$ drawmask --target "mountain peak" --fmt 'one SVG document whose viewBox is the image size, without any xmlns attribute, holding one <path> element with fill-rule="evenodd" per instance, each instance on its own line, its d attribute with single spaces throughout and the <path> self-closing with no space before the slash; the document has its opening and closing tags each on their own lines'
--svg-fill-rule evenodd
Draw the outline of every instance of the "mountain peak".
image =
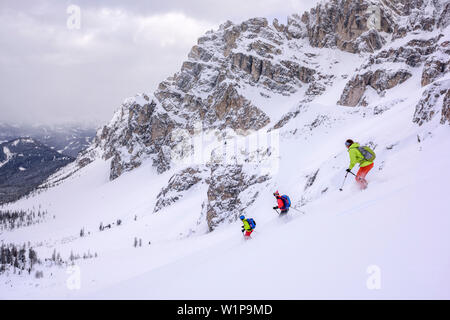
<svg viewBox="0 0 450 320">
<path fill-rule="evenodd" d="M 141 94 L 126 100 L 115 114 L 111 122 L 100 131 L 92 148 L 81 157 L 83 164 L 93 161 L 89 155 L 101 154 L 106 159 L 112 159 L 111 179 L 115 179 L 124 172 L 140 166 L 146 159 L 152 159 L 159 173 L 166 171 L 171 167 L 171 151 L 176 146 L 171 136 L 175 129 L 193 132 L 195 123 L 200 123 L 204 130 L 259 130 L 282 119 L 291 110 L 273 110 L 271 100 L 276 97 L 301 96 L 299 104 L 309 103 L 321 95 L 341 77 L 347 77 L 349 72 L 337 67 L 339 60 L 343 60 L 346 53 L 355 54 L 354 63 L 381 49 L 394 40 L 403 37 L 408 33 L 421 31 L 426 32 L 442 27 L 441 17 L 447 17 L 448 5 L 436 0 L 401 1 L 381 0 L 331 0 L 322 2 L 307 12 L 290 16 L 285 27 L 276 21 L 270 26 L 266 18 L 252 18 L 237 24 L 227 20 L 216 31 L 209 31 L 193 46 L 179 72 L 161 82 L 154 94 Z M 410 72 L 406 70 L 402 73 L 381 71 L 376 74 L 388 79 L 396 79 L 389 88 L 408 79 Z M 336 99 L 343 105 L 356 105 L 364 99 L 359 94 L 347 89 L 348 95 Z M 340 50 L 339 59 L 327 61 L 321 49 Z M 370 82 L 366 75 L 364 87 Z M 380 90 L 385 86 L 373 84 Z"/>
</svg>

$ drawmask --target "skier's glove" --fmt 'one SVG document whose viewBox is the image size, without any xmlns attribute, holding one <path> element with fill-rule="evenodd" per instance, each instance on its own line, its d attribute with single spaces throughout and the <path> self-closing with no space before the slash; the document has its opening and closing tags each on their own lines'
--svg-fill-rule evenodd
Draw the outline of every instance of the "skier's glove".
<svg viewBox="0 0 450 320">
<path fill-rule="evenodd" d="M 349 169 L 346 169 L 346 172 L 351 173 L 351 169 L 347 168 Z"/>
<path fill-rule="evenodd" d="M 275 210 L 279 208 L 276 206 L 272 208 L 275 209 Z"/>
</svg>

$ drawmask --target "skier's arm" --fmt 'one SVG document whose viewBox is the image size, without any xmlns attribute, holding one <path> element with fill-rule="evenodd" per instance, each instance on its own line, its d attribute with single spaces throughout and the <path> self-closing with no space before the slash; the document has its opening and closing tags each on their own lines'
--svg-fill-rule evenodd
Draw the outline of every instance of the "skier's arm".
<svg viewBox="0 0 450 320">
<path fill-rule="evenodd" d="M 350 164 L 348 169 L 351 170 L 352 170 L 354 166 L 355 166 L 358 161 L 357 159 L 357 155 L 356 150 L 350 149 L 349 152 L 350 160 Z"/>
</svg>

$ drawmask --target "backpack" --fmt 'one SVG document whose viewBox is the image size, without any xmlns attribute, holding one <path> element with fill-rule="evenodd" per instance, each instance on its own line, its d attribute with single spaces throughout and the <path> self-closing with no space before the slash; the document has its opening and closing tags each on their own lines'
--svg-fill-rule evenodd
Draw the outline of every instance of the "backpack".
<svg viewBox="0 0 450 320">
<path fill-rule="evenodd" d="M 368 146 L 364 146 L 362 147 L 358 147 L 358 149 L 364 158 L 365 160 L 370 161 L 374 161 L 376 157 L 376 155 L 374 151 L 369 147 Z"/>
<path fill-rule="evenodd" d="M 291 205 L 291 201 L 289 197 L 290 196 L 284 195 L 281 197 L 285 205 L 285 208 L 289 208 Z"/>
<path fill-rule="evenodd" d="M 254 229 L 256 227 L 256 223 L 253 218 L 249 218 L 251 219 L 247 219 L 247 221 L 252 229 Z"/>
</svg>

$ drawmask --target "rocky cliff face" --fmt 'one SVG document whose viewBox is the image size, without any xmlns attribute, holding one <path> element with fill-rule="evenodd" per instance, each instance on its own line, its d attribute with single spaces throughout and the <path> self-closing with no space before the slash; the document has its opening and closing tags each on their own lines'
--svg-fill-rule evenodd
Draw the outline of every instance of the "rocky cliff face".
<svg viewBox="0 0 450 320">
<path fill-rule="evenodd" d="M 227 21 L 218 30 L 207 32 L 190 51 L 179 72 L 163 81 L 152 94 L 141 94 L 126 100 L 116 113 L 110 123 L 100 130 L 92 146 L 77 159 L 77 167 L 82 167 L 99 157 L 111 161 L 110 180 L 116 179 L 125 172 L 138 167 L 144 162 L 151 161 L 159 174 L 173 169 L 173 176 L 159 194 L 154 212 L 159 213 L 166 207 L 182 199 L 187 192 L 200 185 L 207 186 L 201 218 L 206 220 L 211 231 L 221 222 L 233 219 L 256 199 L 251 186 L 266 182 L 271 177 L 263 173 L 256 173 L 241 163 L 229 163 L 209 161 L 178 170 L 173 158 L 191 154 L 192 148 L 178 148 L 183 137 L 179 132 L 191 135 L 199 131 L 215 133 L 215 139 L 226 140 L 231 135 L 246 136 L 255 131 L 271 131 L 281 128 L 292 119 L 300 115 L 302 108 L 346 81 L 345 85 L 337 105 L 353 107 L 369 105 L 372 94 L 380 96 L 406 82 L 420 71 L 425 92 L 422 100 L 418 105 L 414 121 L 420 124 L 429 120 L 439 113 L 443 124 L 449 121 L 448 82 L 443 80 L 448 76 L 449 42 L 444 30 L 449 24 L 449 3 L 442 0 L 331 0 L 322 3 L 302 15 L 295 14 L 288 18 L 286 26 L 275 19 L 271 25 L 265 18 L 256 18 L 237 24 Z M 288 98 L 294 108 L 282 109 L 273 102 Z"/>
<path fill-rule="evenodd" d="M 440 124 L 450 124 L 450 80 L 445 80 L 441 81 L 437 81 L 428 86 L 424 92 L 422 98 L 417 105 L 413 121 L 414 122 L 421 126 L 425 123 L 430 121 L 436 117 L 440 119 Z"/>
<path fill-rule="evenodd" d="M 320 4 L 309 12 L 306 12 L 302 17 L 302 21 L 306 26 L 310 44 L 315 47 L 328 47 L 332 48 L 336 47 L 342 50 L 353 53 L 366 52 L 372 52 L 381 48 L 386 42 L 380 32 L 393 33 L 393 25 L 392 18 L 382 6 L 377 12 L 379 21 L 374 21 L 379 25 L 379 29 L 370 29 L 369 18 L 374 14 L 371 2 L 362 0 L 357 1 L 351 0 L 334 0 L 324 4 Z"/>
<path fill-rule="evenodd" d="M 375 90 L 381 95 L 385 90 L 390 89 L 406 81 L 412 74 L 406 70 L 402 69 L 395 71 L 388 71 L 383 69 L 379 69 L 374 72 L 372 71 L 368 71 L 360 75 L 356 75 L 352 80 L 348 82 L 339 102 L 337 103 L 346 106 L 355 106 L 359 104 L 364 105 L 366 102 L 362 99 L 367 87 L 369 86 Z"/>
<path fill-rule="evenodd" d="M 389 9 L 392 9 L 393 15 L 399 17 L 394 26 L 394 39 L 403 37 L 414 31 L 422 31 L 422 30 L 430 32 L 438 29 L 442 29 L 448 26 L 450 22 L 450 4 L 448 1 L 436 0 L 385 0 L 380 2 Z"/>
<path fill-rule="evenodd" d="M 187 191 L 192 189 L 195 186 L 201 183 L 205 183 L 206 178 L 208 173 L 207 169 L 203 167 L 190 167 L 179 172 L 173 175 L 169 180 L 167 186 L 163 188 L 157 197 L 157 202 L 155 206 L 154 211 L 156 213 L 165 208 L 175 203 L 184 197 Z"/>
<path fill-rule="evenodd" d="M 392 40 L 408 36 L 410 40 L 401 45 L 382 50 L 370 55 L 362 66 L 358 68 L 357 72 L 347 84 L 337 104 L 352 107 L 367 105 L 365 97 L 368 86 L 372 88 L 380 95 L 384 95 L 385 91 L 393 88 L 406 81 L 417 69 L 422 68 L 422 86 L 426 86 L 447 73 L 449 58 L 448 41 L 444 37 L 443 29 L 448 25 L 448 5 L 438 1 L 428 0 L 430 1 L 403 1 L 397 2 L 381 1 L 386 10 L 392 9 L 389 14 L 385 11 L 387 16 L 398 17 L 393 24 Z M 423 31 L 428 33 L 425 37 Z"/>
<path fill-rule="evenodd" d="M 143 94 L 127 100 L 116 113 L 110 123 L 100 131 L 92 149 L 97 148 L 105 159 L 111 159 L 111 179 L 115 179 L 124 172 L 137 167 L 147 158 L 152 158 L 159 173 L 171 168 L 171 151 L 177 142 L 172 140 L 173 129 L 183 129 L 193 133 L 195 123 L 201 123 L 203 130 L 220 130 L 231 129 L 236 132 L 255 131 L 266 126 L 272 121 L 260 105 L 255 104 L 252 97 L 247 96 L 246 88 L 254 88 L 260 97 L 270 100 L 270 94 L 289 96 L 303 90 L 307 91 L 305 97 L 309 101 L 324 91 L 324 86 L 333 76 L 316 70 L 311 64 L 316 56 L 312 54 L 296 53 L 300 48 L 298 43 L 290 41 L 294 35 L 293 28 L 300 20 L 290 19 L 289 26 L 269 25 L 265 18 L 249 20 L 237 25 L 228 22 L 224 24 L 215 32 L 209 32 L 198 40 L 198 44 L 193 47 L 178 73 L 162 82 L 152 96 Z M 89 149 L 83 157 L 86 164 L 90 153 Z"/>
<path fill-rule="evenodd" d="M 208 181 L 209 187 L 207 193 L 207 199 L 204 205 L 204 211 L 210 232 L 221 223 L 228 220 L 230 222 L 238 218 L 241 214 L 245 214 L 245 209 L 251 205 L 256 199 L 259 193 L 251 190 L 252 185 L 260 184 L 270 179 L 268 175 L 258 175 L 246 172 L 244 165 L 214 165 L 210 167 L 211 172 Z"/>
<path fill-rule="evenodd" d="M 450 41 L 444 41 L 434 47 L 433 53 L 426 60 L 423 68 L 421 85 L 426 86 L 430 84 L 436 80 L 443 77 L 449 72 L 450 66 Z"/>
</svg>

